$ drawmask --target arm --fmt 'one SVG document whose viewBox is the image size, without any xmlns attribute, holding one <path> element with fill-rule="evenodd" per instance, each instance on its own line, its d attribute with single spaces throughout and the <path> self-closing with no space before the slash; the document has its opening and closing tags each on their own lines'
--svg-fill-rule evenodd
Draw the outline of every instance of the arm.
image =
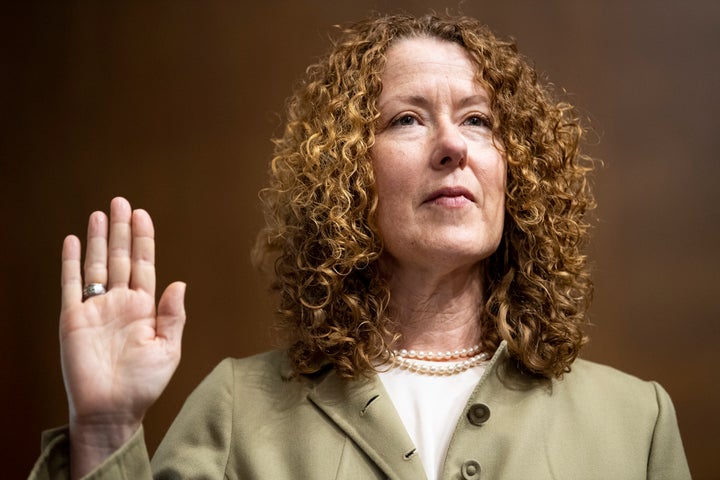
<svg viewBox="0 0 720 480">
<path fill-rule="evenodd" d="M 226 478 L 226 472 L 232 448 L 235 398 L 233 360 L 226 359 L 219 364 L 201 383 L 187 399 L 152 458 L 152 469 L 155 480 L 166 479 L 194 478 L 215 479 Z"/>
<path fill-rule="evenodd" d="M 101 465 L 91 471 L 91 478 L 95 480 L 106 479 L 135 479 L 139 480 L 152 478 L 147 450 L 144 439 L 142 426 L 125 444 L 104 460 Z M 70 478 L 69 438 L 67 426 L 43 432 L 42 441 L 42 452 L 27 480 L 66 480 Z"/>
<path fill-rule="evenodd" d="M 60 318 L 60 332 L 62 367 L 69 404 L 69 445 L 71 478 L 79 478 L 96 468 L 133 437 L 140 428 L 146 411 L 162 393 L 179 363 L 181 338 L 185 317 L 183 304 L 185 284 L 177 282 L 168 286 L 155 307 L 154 229 L 149 215 L 143 210 L 132 210 L 126 199 L 116 198 L 111 203 L 110 222 L 102 211 L 93 213 L 89 220 L 83 284 L 94 283 L 107 284 L 107 293 L 82 300 L 83 281 L 80 263 L 80 240 L 74 236 L 68 236 L 63 244 L 62 265 L 62 304 Z"/>
<path fill-rule="evenodd" d="M 648 479 L 657 480 L 663 479 L 672 480 L 682 480 L 691 478 L 681 439 L 674 407 L 668 394 L 659 384 L 652 382 L 655 389 L 658 407 L 658 415 L 653 433 L 652 443 L 648 461 Z"/>
<path fill-rule="evenodd" d="M 224 360 L 202 382 L 188 398 L 150 462 L 141 427 L 133 434 L 127 442 L 104 459 L 100 465 L 92 470 L 91 479 L 166 480 L 183 478 L 198 478 L 217 479 L 224 478 L 231 450 L 234 403 L 234 374 L 232 360 Z M 67 480 L 69 476 L 69 433 L 67 427 L 44 431 L 42 441 L 42 453 L 29 476 L 29 480 Z"/>
</svg>

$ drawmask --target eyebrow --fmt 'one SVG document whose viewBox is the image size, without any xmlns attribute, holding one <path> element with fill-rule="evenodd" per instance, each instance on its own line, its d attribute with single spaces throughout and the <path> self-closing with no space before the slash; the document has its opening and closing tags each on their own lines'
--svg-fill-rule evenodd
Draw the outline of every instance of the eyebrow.
<svg viewBox="0 0 720 480">
<path fill-rule="evenodd" d="M 378 107 L 382 108 L 386 104 L 390 102 L 398 102 L 421 107 L 427 107 L 432 103 L 428 98 L 422 95 L 400 95 L 398 96 L 394 96 L 383 102 L 378 104 Z M 456 104 L 460 107 L 463 107 L 474 104 L 480 104 L 486 107 L 490 103 L 486 94 L 476 94 L 464 97 Z"/>
</svg>

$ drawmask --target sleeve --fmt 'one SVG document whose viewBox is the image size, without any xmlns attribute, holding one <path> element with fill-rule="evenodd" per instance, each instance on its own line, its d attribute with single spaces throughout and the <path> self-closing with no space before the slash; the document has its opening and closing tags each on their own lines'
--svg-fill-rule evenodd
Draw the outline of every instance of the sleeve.
<svg viewBox="0 0 720 480">
<path fill-rule="evenodd" d="M 189 397 L 158 448 L 152 460 L 152 469 L 157 480 L 191 479 L 216 479 L 220 480 L 224 478 L 230 452 L 233 420 L 234 376 L 232 359 L 225 359 L 203 381 Z"/>
<path fill-rule="evenodd" d="M 83 478 L 83 480 L 136 480 L 223 479 L 229 455 L 232 426 L 234 378 L 232 360 L 225 360 L 205 379 L 189 397 L 161 443 L 151 462 L 148 456 L 142 427 L 120 448 L 109 457 L 95 470 Z M 69 436 L 67 427 L 43 432 L 41 454 L 29 476 L 28 480 L 66 480 L 70 478 Z"/>
<path fill-rule="evenodd" d="M 128 441 L 92 472 L 84 477 L 84 480 L 104 480 L 127 479 L 139 480 L 152 478 L 147 450 L 144 439 L 144 434 L 142 426 Z M 70 478 L 69 432 L 67 427 L 44 431 L 42 437 L 42 452 L 28 478 L 30 480 L 66 480 Z"/>
<path fill-rule="evenodd" d="M 652 382 L 655 390 L 658 408 L 658 413 L 653 434 L 651 448 L 648 460 L 648 480 L 682 480 L 691 478 L 688 464 L 685 456 L 674 407 L 668 394 L 659 384 Z"/>
</svg>

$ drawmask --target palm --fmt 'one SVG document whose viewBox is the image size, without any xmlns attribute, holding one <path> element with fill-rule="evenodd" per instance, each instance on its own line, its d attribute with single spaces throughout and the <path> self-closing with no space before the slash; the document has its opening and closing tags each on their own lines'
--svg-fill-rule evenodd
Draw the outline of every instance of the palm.
<svg viewBox="0 0 720 480">
<path fill-rule="evenodd" d="M 146 411 L 159 396 L 169 381 L 179 361 L 180 353 L 180 338 L 185 314 L 182 308 L 183 284 L 174 283 L 164 292 L 157 310 L 155 304 L 154 244 L 151 220 L 144 211 L 131 212 L 125 200 L 117 199 L 112 204 L 110 239 L 103 232 L 104 217 L 100 214 L 91 217 L 85 266 L 85 282 L 108 283 L 108 293 L 82 301 L 79 280 L 79 242 L 73 237 L 67 238 L 63 253 L 63 306 L 60 318 L 60 335 L 64 378 L 70 404 L 72 421 L 81 424 L 139 424 Z"/>
<path fill-rule="evenodd" d="M 177 363 L 177 359 L 165 339 L 156 338 L 154 299 L 144 292 L 128 290 L 110 290 L 103 298 L 94 298 L 62 313 L 60 328 L 64 372 L 69 395 L 76 415 L 83 417 L 111 414 L 115 412 L 144 412 L 164 388 Z"/>
</svg>

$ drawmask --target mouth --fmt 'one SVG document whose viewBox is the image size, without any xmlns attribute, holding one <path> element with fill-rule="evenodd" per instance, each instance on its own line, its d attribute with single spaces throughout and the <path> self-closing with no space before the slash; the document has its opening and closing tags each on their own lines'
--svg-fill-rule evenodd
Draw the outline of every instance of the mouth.
<svg viewBox="0 0 720 480">
<path fill-rule="evenodd" d="M 471 192 L 463 187 L 444 187 L 434 191 L 425 199 L 424 203 L 440 203 L 447 200 L 458 202 L 474 202 L 475 199 Z"/>
</svg>

